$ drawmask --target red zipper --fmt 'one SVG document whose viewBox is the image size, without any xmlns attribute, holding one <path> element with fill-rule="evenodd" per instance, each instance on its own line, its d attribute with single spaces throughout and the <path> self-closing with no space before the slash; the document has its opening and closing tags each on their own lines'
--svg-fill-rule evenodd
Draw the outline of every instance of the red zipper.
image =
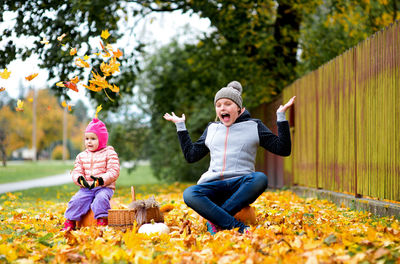
<svg viewBox="0 0 400 264">
<path fill-rule="evenodd" d="M 223 159 L 223 167 L 220 175 L 220 179 L 223 180 L 224 178 L 223 174 L 226 167 L 226 159 L 227 145 L 228 141 L 229 127 L 227 127 L 226 135 L 225 140 L 224 152 Z"/>
</svg>

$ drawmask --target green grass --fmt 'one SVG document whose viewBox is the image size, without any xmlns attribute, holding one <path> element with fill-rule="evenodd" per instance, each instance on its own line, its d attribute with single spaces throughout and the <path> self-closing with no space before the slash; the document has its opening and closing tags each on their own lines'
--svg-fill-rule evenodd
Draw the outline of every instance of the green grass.
<svg viewBox="0 0 400 264">
<path fill-rule="evenodd" d="M 0 184 L 3 183 L 15 182 L 50 176 L 64 173 L 69 170 L 73 169 L 73 161 L 39 161 L 35 162 L 26 161 L 22 162 L 8 162 L 6 167 L 0 166 Z"/>
<path fill-rule="evenodd" d="M 128 193 L 130 192 L 130 186 L 134 186 L 137 193 L 142 193 L 144 194 L 151 193 L 155 194 L 159 190 L 161 186 L 167 185 L 166 183 L 162 183 L 154 177 L 150 166 L 147 165 L 137 166 L 137 168 L 128 175 L 127 169 L 122 169 L 119 177 L 116 183 L 116 191 L 115 196 Z M 67 184 L 56 186 L 37 188 L 12 192 L 20 197 L 24 197 L 24 202 L 33 203 L 38 200 L 42 200 L 56 202 L 68 202 L 74 193 L 78 191 L 79 187 L 72 183 L 71 184 Z M 8 196 L 5 194 L 0 194 L 0 204 L 7 200 Z"/>
</svg>

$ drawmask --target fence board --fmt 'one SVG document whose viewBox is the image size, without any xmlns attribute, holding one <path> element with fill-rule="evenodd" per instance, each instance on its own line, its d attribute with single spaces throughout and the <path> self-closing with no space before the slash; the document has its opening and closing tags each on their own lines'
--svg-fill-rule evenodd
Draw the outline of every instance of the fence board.
<svg viewBox="0 0 400 264">
<path fill-rule="evenodd" d="M 297 96 L 294 112 L 289 118 L 290 122 L 296 124 L 291 128 L 292 138 L 292 155 L 288 158 L 283 159 L 283 177 L 286 185 L 294 184 L 384 199 L 400 201 L 400 102 L 400 25 L 396 24 L 375 34 L 348 51 L 301 78 L 283 90 L 282 97 L 285 102 L 293 95 Z"/>
</svg>

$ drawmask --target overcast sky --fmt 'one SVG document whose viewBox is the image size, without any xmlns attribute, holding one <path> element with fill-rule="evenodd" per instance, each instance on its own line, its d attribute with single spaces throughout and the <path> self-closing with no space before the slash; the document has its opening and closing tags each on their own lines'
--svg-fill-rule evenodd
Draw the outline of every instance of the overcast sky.
<svg viewBox="0 0 400 264">
<path fill-rule="evenodd" d="M 208 19 L 201 19 L 195 14 L 189 15 L 176 11 L 172 13 L 162 13 L 152 14 L 146 17 L 135 29 L 135 36 L 145 39 L 147 43 L 153 43 L 152 47 L 164 45 L 170 42 L 172 38 L 182 32 L 185 25 L 188 25 L 194 34 L 185 37 L 185 39 L 181 39 L 182 42 L 186 42 L 205 32 L 210 31 L 210 23 Z M 38 63 L 37 56 L 33 56 L 24 62 L 20 61 L 15 61 L 6 66 L 11 73 L 10 78 L 6 80 L 0 78 L 0 86 L 6 87 L 9 96 L 17 99 L 20 93 L 19 88 L 21 84 L 25 87 L 33 86 L 37 89 L 47 87 L 48 77 L 47 71 L 39 68 L 37 65 Z M 83 99 L 88 106 L 88 99 L 82 86 L 79 93 L 73 91 L 69 91 L 69 97 L 70 95 L 73 103 L 79 99 Z M 10 13 L 4 15 L 5 21 L 0 27 L 9 27 L 12 22 L 14 15 Z M 129 42 L 123 38 L 118 43 L 113 45 L 113 49 L 121 48 L 125 49 L 124 44 Z M 40 73 L 32 82 L 25 81 L 25 77 L 33 73 Z M 24 43 L 29 43 L 29 41 L 21 40 L 19 45 L 24 45 Z M 0 69 L 1 72 L 5 69 Z"/>
</svg>

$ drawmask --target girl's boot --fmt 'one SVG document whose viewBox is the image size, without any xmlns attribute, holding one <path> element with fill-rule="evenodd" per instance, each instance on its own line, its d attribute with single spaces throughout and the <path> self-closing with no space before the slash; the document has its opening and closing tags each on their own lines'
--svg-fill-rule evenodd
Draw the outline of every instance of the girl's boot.
<svg viewBox="0 0 400 264">
<path fill-rule="evenodd" d="M 68 219 L 64 222 L 64 226 L 61 230 L 61 231 L 65 231 L 74 230 L 76 226 L 76 222 Z"/>
<path fill-rule="evenodd" d="M 108 225 L 108 219 L 106 218 L 98 218 L 97 221 L 97 226 L 104 226 Z"/>
</svg>

